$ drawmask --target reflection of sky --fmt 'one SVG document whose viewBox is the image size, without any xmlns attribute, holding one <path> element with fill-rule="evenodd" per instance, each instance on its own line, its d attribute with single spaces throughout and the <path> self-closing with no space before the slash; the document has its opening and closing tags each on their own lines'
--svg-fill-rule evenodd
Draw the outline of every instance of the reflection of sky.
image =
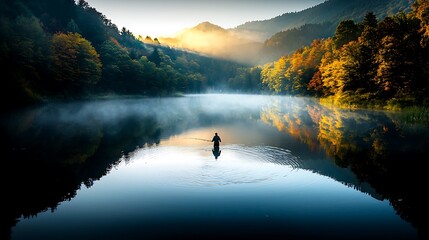
<svg viewBox="0 0 429 240">
<path fill-rule="evenodd" d="M 140 229 L 152 233 L 158 228 L 170 229 L 176 226 L 189 230 L 189 226 L 197 225 L 209 231 L 212 222 L 216 224 L 216 231 L 234 228 L 240 233 L 248 223 L 270 232 L 281 233 L 285 226 L 291 226 L 292 231 L 299 232 L 303 227 L 308 232 L 331 231 L 335 234 L 357 232 L 362 239 L 372 236 L 370 232 L 389 237 L 407 235 L 411 240 L 415 235 L 411 227 L 397 216 L 388 202 L 376 200 L 366 188 L 360 191 L 346 185 L 356 186 L 360 183 L 348 168 L 340 168 L 323 154 L 311 151 L 302 139 L 289 136 L 289 131 L 279 132 L 271 124 L 274 120 L 294 122 L 298 130 L 312 129 L 319 110 L 335 119 L 342 119 L 363 124 L 343 125 L 358 136 L 361 131 L 367 131 L 382 122 L 392 122 L 384 117 L 379 119 L 374 113 L 329 111 L 302 98 L 228 95 L 193 95 L 183 98 L 133 99 L 48 105 L 21 119 L 37 119 L 33 121 L 13 121 L 20 126 L 49 125 L 56 122 L 75 123 L 78 127 L 88 125 L 87 129 L 92 129 L 92 123 L 113 131 L 125 125 L 130 125 L 129 133 L 140 132 L 150 115 L 156 120 L 153 126 L 162 128 L 159 146 L 140 149 L 130 154 L 130 158 L 123 162 L 89 189 L 83 188 L 72 201 L 62 203 L 54 213 L 43 213 L 32 219 L 23 219 L 13 230 L 13 239 L 22 239 L 30 235 L 38 239 L 49 239 L 47 235 L 68 234 L 71 239 L 85 239 L 75 235 L 87 233 L 105 239 L 101 234 L 112 235 Z M 212 143 L 204 140 L 210 140 L 216 131 L 222 139 L 220 156 L 216 161 L 211 151 Z M 262 113 L 269 113 L 271 121 L 263 121 L 258 117 Z M 308 114 L 309 110 L 314 113 L 311 119 Z M 307 170 L 317 171 L 320 175 Z M 150 120 L 147 126 L 152 127 Z"/>
<path fill-rule="evenodd" d="M 211 141 L 216 131 L 221 139 L 220 145 L 230 144 L 234 144 L 257 145 L 269 141 L 272 143 L 270 139 L 267 139 L 266 131 L 271 131 L 276 134 L 271 127 L 259 122 L 248 122 L 245 124 L 243 122 L 230 123 L 221 125 L 216 123 L 208 128 L 203 128 L 191 129 L 180 134 L 172 136 L 162 142 L 162 145 L 187 146 L 212 146 L 213 144 Z M 248 131 L 250 126 L 252 127 L 252 131 Z"/>
<path fill-rule="evenodd" d="M 401 236 L 416 238 L 412 228 L 398 217 L 387 201 L 379 201 L 367 195 L 328 178 L 309 171 L 294 168 L 288 165 L 280 165 L 264 160 L 268 157 L 262 148 L 249 147 L 244 149 L 224 144 L 221 157 L 216 161 L 211 154 L 211 146 L 162 146 L 140 149 L 131 154 L 129 159 L 123 162 L 89 189 L 83 188 L 72 201 L 62 203 L 54 213 L 46 212 L 34 218 L 21 221 L 13 231 L 12 239 L 22 239 L 29 235 L 45 239 L 61 236 L 80 239 L 108 237 L 124 234 L 144 234 L 148 236 L 159 234 L 158 229 L 174 232 L 193 232 L 197 227 L 204 235 L 216 230 L 219 235 L 224 229 L 251 232 L 246 224 L 257 224 L 258 229 L 271 229 L 271 233 L 282 234 L 286 227 L 289 232 L 305 236 L 310 233 L 328 237 L 349 236 L 349 234 L 369 239 L 373 236 L 378 236 L 382 239 Z"/>
<path fill-rule="evenodd" d="M 102 13 L 120 28 L 125 27 L 137 35 L 159 37 L 176 33 L 186 28 L 192 27 L 204 21 L 209 21 L 222 27 L 227 28 L 233 28 L 248 21 L 269 19 L 288 12 L 299 11 L 323 2 L 323 0 L 219 0 L 215 1 L 209 0 L 170 0 L 156 1 L 152 0 L 148 1 L 132 0 L 121 1 L 113 0 L 87 0 L 88 3 Z"/>
</svg>

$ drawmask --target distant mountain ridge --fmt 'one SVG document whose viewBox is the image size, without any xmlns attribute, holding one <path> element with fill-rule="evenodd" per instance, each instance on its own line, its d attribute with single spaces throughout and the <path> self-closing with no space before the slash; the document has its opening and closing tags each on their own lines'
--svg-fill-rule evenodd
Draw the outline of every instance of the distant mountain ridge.
<svg viewBox="0 0 429 240">
<path fill-rule="evenodd" d="M 223 28 L 217 25 L 211 23 L 207 21 L 205 21 L 192 28 L 194 30 L 204 32 L 208 32 L 217 31 L 226 33 L 228 31 Z"/>
<path fill-rule="evenodd" d="M 209 22 L 203 22 L 192 28 L 184 30 L 173 38 L 159 38 L 161 44 L 197 52 L 221 58 L 248 64 L 262 64 L 273 61 L 283 55 L 289 54 L 304 46 L 308 45 L 315 39 L 331 37 L 340 21 L 347 20 L 361 21 L 367 12 L 373 12 L 379 20 L 402 11 L 406 12 L 411 11 L 411 6 L 414 0 L 328 0 L 320 4 L 299 12 L 287 13 L 267 20 L 247 22 L 234 28 L 226 29 Z"/>
<path fill-rule="evenodd" d="M 366 12 L 371 11 L 380 19 L 404 10 L 406 12 L 411 10 L 411 6 L 414 0 L 329 0 L 317 5 L 299 12 L 287 13 L 267 20 L 247 22 L 232 29 L 237 32 L 248 33 L 246 34 L 252 33 L 259 36 L 259 40 L 263 41 L 275 34 L 281 31 L 300 27 L 306 24 L 320 24 L 328 22 L 337 25 L 341 20 L 351 19 L 357 21 L 362 20 Z"/>
<path fill-rule="evenodd" d="M 247 38 L 243 35 L 238 35 L 234 32 L 223 28 L 219 26 L 206 21 L 199 24 L 192 28 L 184 30 L 174 37 L 170 38 L 159 38 L 161 44 L 167 45 L 172 47 L 189 50 L 201 53 L 220 58 L 232 60 L 242 63 L 250 64 L 254 64 L 253 60 L 258 58 L 257 55 L 262 47 L 262 43 L 253 41 Z"/>
</svg>

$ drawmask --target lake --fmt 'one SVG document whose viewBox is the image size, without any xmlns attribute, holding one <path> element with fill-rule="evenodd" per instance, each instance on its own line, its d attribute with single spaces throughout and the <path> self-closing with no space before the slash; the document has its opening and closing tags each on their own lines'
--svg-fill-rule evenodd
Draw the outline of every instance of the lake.
<svg viewBox="0 0 429 240">
<path fill-rule="evenodd" d="M 171 98 L 143 98 L 111 99 L 62 103 L 50 103 L 1 116 L 3 164 L 5 187 L 2 214 L 3 236 L 8 239 L 215 239 L 223 238 L 296 239 L 424 239 L 427 235 L 427 226 L 424 222 L 426 204 L 423 200 L 425 170 L 423 165 L 429 154 L 429 126 L 406 123 L 398 113 L 379 111 L 347 110 L 319 105 L 318 100 L 296 97 L 221 94 L 205 94 Z M 215 132 L 221 137 L 220 149 L 214 149 L 211 140 Z"/>
</svg>

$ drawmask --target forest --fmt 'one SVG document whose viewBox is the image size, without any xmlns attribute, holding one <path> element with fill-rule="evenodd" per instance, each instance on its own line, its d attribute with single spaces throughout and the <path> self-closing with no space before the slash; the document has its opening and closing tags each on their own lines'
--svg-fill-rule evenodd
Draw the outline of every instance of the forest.
<svg viewBox="0 0 429 240">
<path fill-rule="evenodd" d="M 429 78 L 429 1 L 419 0 L 413 4 L 411 13 L 406 14 L 402 12 L 378 20 L 372 12 L 368 12 L 362 21 L 357 23 L 352 20 L 341 21 L 337 27 L 333 37 L 315 40 L 308 46 L 303 47 L 291 54 L 280 57 L 277 61 L 264 65 L 261 74 L 261 81 L 272 93 L 312 96 L 321 97 L 323 101 L 350 108 L 363 107 L 395 109 L 410 106 L 427 106 L 429 102 L 428 94 Z"/>
<path fill-rule="evenodd" d="M 284 55 L 274 62 L 256 66 L 243 65 L 229 60 L 211 57 L 162 45 L 158 42 L 136 37 L 126 28 L 119 29 L 114 23 L 83 0 L 43 0 L 39 1 L 23 0 L 0 2 L 0 63 L 4 68 L 1 92 L 1 108 L 6 111 L 36 103 L 53 100 L 73 100 L 91 97 L 120 96 L 172 96 L 186 93 L 229 92 L 280 94 L 319 97 L 323 101 L 346 107 L 399 108 L 407 106 L 428 106 L 429 68 L 429 1 L 417 0 L 408 13 L 402 12 L 380 19 L 372 12 L 367 12 L 362 21 L 344 20 L 339 23 L 332 37 L 320 38 L 294 52 L 284 49 Z M 314 29 L 308 25 L 301 28 L 277 34 L 302 34 L 302 28 Z"/>
<path fill-rule="evenodd" d="M 206 91 L 235 90 L 250 92 L 260 88 L 258 72 L 253 76 L 248 75 L 254 72 L 241 64 L 162 46 L 155 42 L 141 41 L 125 28 L 120 29 L 105 16 L 83 0 L 46 0 L 36 1 L 26 0 L 10 1 L 0 1 L 0 64 L 6 67 L 3 76 L 3 86 L 1 90 L 1 109 L 9 110 L 40 102 L 55 100 L 70 100 L 101 96 L 135 95 L 152 96 L 169 96 L 184 93 L 196 93 Z M 238 83 L 238 76 L 242 76 L 246 81 Z"/>
<path fill-rule="evenodd" d="M 412 0 L 331 0 L 327 0 L 320 4 L 306 9 L 302 11 L 294 12 L 288 12 L 276 17 L 270 19 L 247 22 L 241 25 L 237 26 L 237 30 L 255 31 L 264 34 L 265 36 L 264 40 L 280 32 L 291 30 L 295 28 L 298 29 L 307 24 L 314 25 L 312 24 L 320 25 L 321 28 L 325 28 L 329 25 L 334 28 L 343 20 L 348 19 L 361 22 L 366 12 L 371 11 L 380 19 L 384 19 L 386 16 L 395 14 L 401 11 L 408 12 L 411 10 L 411 6 Z"/>
</svg>

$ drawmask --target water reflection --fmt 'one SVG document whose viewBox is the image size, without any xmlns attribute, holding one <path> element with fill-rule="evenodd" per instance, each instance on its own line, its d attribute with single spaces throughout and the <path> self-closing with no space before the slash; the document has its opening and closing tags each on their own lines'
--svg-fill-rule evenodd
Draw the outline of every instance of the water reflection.
<svg viewBox="0 0 429 240">
<path fill-rule="evenodd" d="M 214 154 L 215 159 L 218 159 L 219 155 L 220 157 L 221 151 L 219 146 L 215 146 L 212 150 L 213 156 Z"/>
<path fill-rule="evenodd" d="M 388 202 L 378 200 L 347 187 L 331 178 L 291 166 L 300 166 L 294 154 L 282 155 L 283 150 L 261 146 L 253 147 L 227 144 L 221 161 L 214 160 L 210 152 L 210 146 L 195 146 L 191 147 L 163 146 L 162 142 L 159 146 L 141 148 L 134 151 L 105 177 L 90 188 L 80 190 L 74 200 L 64 203 L 53 213 L 42 213 L 36 218 L 23 221 L 14 230 L 13 239 L 26 239 L 30 236 L 40 239 L 52 239 L 59 236 L 63 239 L 142 239 L 180 239 L 225 238 L 232 237 L 240 239 L 259 236 L 264 239 L 275 239 L 279 237 L 307 239 L 315 238 L 332 239 L 371 239 L 416 238 L 415 232 L 395 214 Z M 265 155 L 274 152 L 272 156 Z M 281 155 L 283 159 L 276 158 Z"/>
<path fill-rule="evenodd" d="M 350 111 L 326 108 L 316 104 L 305 104 L 298 108 L 294 105 L 284 108 L 284 102 L 274 102 L 262 110 L 261 117 L 264 122 L 276 127 L 280 131 L 285 132 L 299 141 L 307 144 L 312 151 L 321 150 L 334 159 L 338 166 L 352 169 L 360 181 L 370 183 L 381 199 L 388 199 L 400 216 L 409 221 L 420 230 L 422 235 L 427 235 L 420 217 L 421 209 L 425 207 L 423 200 L 419 197 L 425 171 L 421 168 L 423 161 L 428 157 L 429 137 L 428 127 L 402 124 L 394 114 L 387 114 L 383 112 L 367 111 Z"/>
<path fill-rule="evenodd" d="M 425 205 L 421 197 L 424 173 L 421 165 L 428 156 L 429 144 L 429 132 L 426 126 L 404 125 L 392 114 L 368 111 L 346 111 L 322 106 L 310 99 L 283 97 L 221 95 L 214 104 L 211 96 L 192 95 L 184 98 L 140 99 L 113 100 L 58 104 L 51 104 L 2 117 L 1 122 L 2 151 L 4 158 L 4 169 L 9 169 L 5 193 L 8 197 L 3 205 L 4 236 L 8 235 L 18 219 L 26 219 L 48 210 L 56 210 L 61 202 L 77 198 L 77 193 L 84 187 L 92 191 L 95 182 L 110 176 L 115 169 L 135 158 L 136 154 L 146 150 L 161 151 L 164 146 L 180 147 L 179 151 L 173 151 L 174 155 L 149 155 L 160 163 L 166 159 L 177 160 L 179 155 L 185 158 L 192 157 L 195 151 L 204 153 L 195 157 L 198 161 L 207 157 L 216 163 L 228 164 L 238 159 L 257 160 L 258 164 L 266 163 L 306 170 L 333 179 L 337 182 L 363 192 L 374 199 L 389 201 L 399 216 L 413 225 L 421 236 L 427 236 L 423 222 Z M 240 179 L 232 178 L 234 171 L 228 170 L 206 172 L 216 167 L 207 159 L 205 167 L 206 178 L 191 176 L 208 183 L 220 178 L 225 183 L 246 182 L 254 186 L 257 180 L 266 181 L 266 175 L 260 172 L 250 179 L 251 173 L 241 173 Z M 222 151 L 212 148 L 209 138 L 216 131 L 222 133 Z M 263 234 L 281 227 L 279 221 L 273 222 L 258 233 Z M 254 221 L 248 222 L 244 219 L 234 219 L 246 226 L 254 224 L 256 229 L 261 222 Z M 189 164 L 179 167 L 175 164 L 170 170 L 188 172 Z M 274 204 L 270 210 L 271 216 L 280 217 L 275 211 Z M 248 202 L 258 199 L 254 194 L 263 194 L 256 191 Z M 281 189 L 287 183 L 281 182 L 277 187 Z M 320 198 L 315 188 L 314 198 Z M 245 163 L 241 162 L 236 167 L 243 167 Z M 153 168 L 155 174 L 162 170 Z M 317 217 L 327 217 L 327 212 Z M 161 227 L 153 222 L 152 227 Z M 218 112 L 211 109 L 223 109 Z"/>
</svg>

